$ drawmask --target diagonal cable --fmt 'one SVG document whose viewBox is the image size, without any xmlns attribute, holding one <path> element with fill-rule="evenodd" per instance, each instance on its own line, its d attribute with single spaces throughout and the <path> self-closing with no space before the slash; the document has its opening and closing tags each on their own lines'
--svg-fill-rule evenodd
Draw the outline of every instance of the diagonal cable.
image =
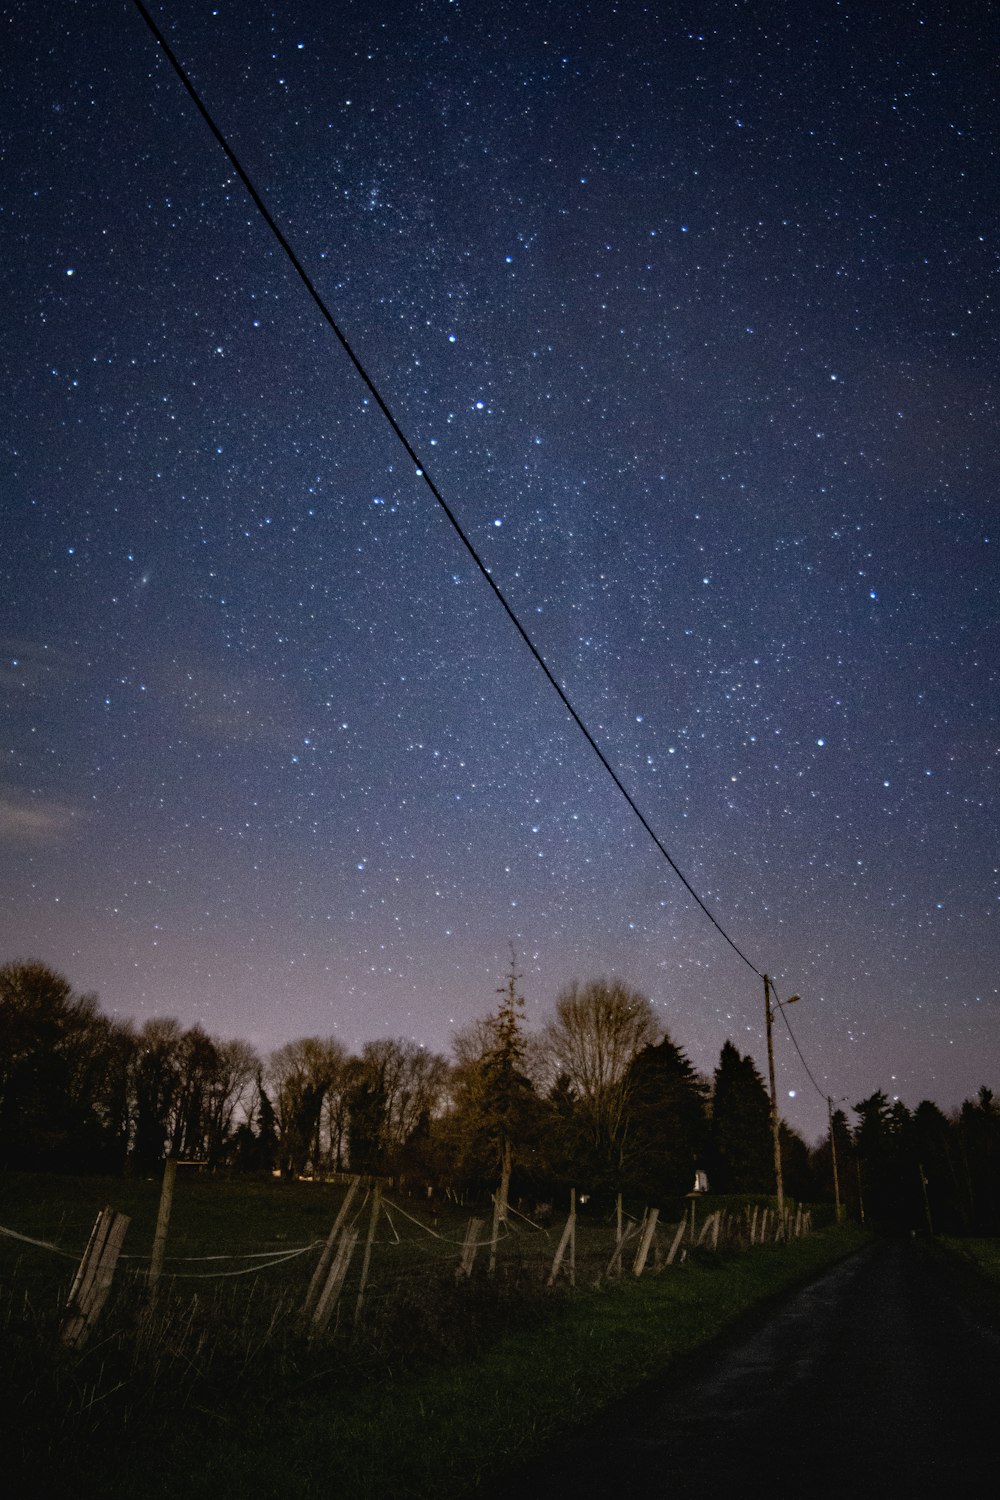
<svg viewBox="0 0 1000 1500">
<path fill-rule="evenodd" d="M 784 1021 L 786 1028 L 804 1069 L 809 1079 L 816 1091 L 822 1099 L 827 1100 L 828 1096 L 818 1084 L 808 1065 L 791 1027 L 787 1014 L 787 1004 L 778 1001 L 778 1006 Z"/>
<path fill-rule="evenodd" d="M 732 939 L 677 864 L 632 797 L 495 581 L 360 359 L 334 317 L 285 234 L 281 230 L 235 152 L 209 112 L 189 76 L 141 0 L 134 3 L 192 101 L 231 164 L 309 294 L 414 465 L 475 564 L 576 725 L 654 844 L 700 909 L 743 962 L 760 978 L 760 971 Z"/>
</svg>

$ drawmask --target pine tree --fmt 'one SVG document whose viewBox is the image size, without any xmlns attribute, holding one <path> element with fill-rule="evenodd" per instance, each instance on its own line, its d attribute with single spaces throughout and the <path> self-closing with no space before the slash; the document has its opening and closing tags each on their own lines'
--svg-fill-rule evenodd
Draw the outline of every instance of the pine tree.
<svg viewBox="0 0 1000 1500">
<path fill-rule="evenodd" d="M 774 1190 L 773 1152 L 770 1125 L 770 1104 L 763 1081 L 751 1057 L 742 1055 L 728 1039 L 723 1046 L 714 1078 L 711 1133 L 713 1158 L 710 1179 L 714 1190 L 726 1192 L 770 1192 Z"/>
<path fill-rule="evenodd" d="M 667 1036 L 657 1044 L 645 1047 L 632 1062 L 628 1087 L 629 1106 L 625 1179 L 627 1189 L 649 1202 L 662 1204 L 666 1198 L 684 1195 L 692 1188 L 697 1170 L 708 1165 L 708 1090 L 687 1057 Z"/>
</svg>

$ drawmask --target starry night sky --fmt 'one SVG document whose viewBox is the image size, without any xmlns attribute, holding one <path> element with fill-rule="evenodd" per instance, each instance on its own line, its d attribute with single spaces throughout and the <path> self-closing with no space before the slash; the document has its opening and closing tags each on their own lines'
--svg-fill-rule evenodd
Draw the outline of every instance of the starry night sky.
<svg viewBox="0 0 1000 1500">
<path fill-rule="evenodd" d="M 748 4 L 354 3 L 170 0 L 152 11 L 509 601 L 678 864 L 752 963 L 803 999 L 789 1018 L 822 1091 L 853 1101 L 875 1089 L 949 1106 L 1000 1077 L 997 538 L 998 15 L 991 5 Z M 533 1024 L 570 979 L 616 974 L 648 993 L 695 1065 L 710 1071 L 727 1034 L 764 1066 L 762 986 L 683 891 L 576 730 L 355 374 L 129 0 L 17 0 L 5 8 L 2 215 L 4 422 L 0 624 L 2 958 L 40 957 L 122 1016 L 170 1015 L 269 1048 L 301 1035 L 406 1036 L 446 1051 L 453 1028 L 492 1007 L 514 943 Z M 827 1116 L 779 1022 L 778 1069 L 786 1116 L 815 1139 Z"/>
</svg>

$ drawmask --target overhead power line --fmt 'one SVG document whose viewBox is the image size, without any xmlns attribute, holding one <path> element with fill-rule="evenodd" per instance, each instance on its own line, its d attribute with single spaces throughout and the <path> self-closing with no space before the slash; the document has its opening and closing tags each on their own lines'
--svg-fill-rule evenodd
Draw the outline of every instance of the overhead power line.
<svg viewBox="0 0 1000 1500">
<path fill-rule="evenodd" d="M 787 1012 L 787 1005 L 779 1002 L 778 1007 L 783 1018 L 788 1033 L 805 1071 L 816 1092 L 822 1099 L 827 1100 L 829 1096 L 818 1084 L 808 1065 L 791 1027 Z"/>
<path fill-rule="evenodd" d="M 478 569 L 576 725 L 661 855 L 707 918 L 742 961 L 760 978 L 760 971 L 734 941 L 688 879 L 644 815 L 569 698 L 488 569 L 335 318 L 290 243 L 276 221 L 238 157 L 207 108 L 193 82 L 141 0 L 134 0 L 135 6 L 258 209 L 309 294 L 404 449 Z"/>
</svg>

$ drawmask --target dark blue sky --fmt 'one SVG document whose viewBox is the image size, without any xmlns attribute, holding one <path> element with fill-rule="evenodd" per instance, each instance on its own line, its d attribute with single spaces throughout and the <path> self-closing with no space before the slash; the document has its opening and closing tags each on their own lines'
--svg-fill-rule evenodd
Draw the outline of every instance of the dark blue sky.
<svg viewBox="0 0 1000 1500">
<path fill-rule="evenodd" d="M 997 21 L 991 6 L 776 5 L 170 3 L 153 13 L 511 603 L 677 862 L 754 964 L 803 997 L 791 1020 L 822 1090 L 854 1100 L 876 1088 L 950 1105 L 998 1077 L 997 620 Z M 491 1006 L 514 942 L 535 1019 L 571 978 L 619 974 L 652 996 L 674 1038 L 707 1070 L 727 1035 L 763 1062 L 761 985 L 693 905 L 579 736 L 320 318 L 131 4 L 34 0 L 5 8 L 13 68 L 3 105 L 2 266 L 6 432 L 3 445 L 1 895 L 5 957 L 39 956 L 123 1015 L 170 1014 L 269 1047 L 303 1034 L 407 1035 L 445 1051 L 452 1028 Z M 826 1114 L 785 1037 L 778 1062 L 789 1118 L 816 1136 Z"/>
</svg>

